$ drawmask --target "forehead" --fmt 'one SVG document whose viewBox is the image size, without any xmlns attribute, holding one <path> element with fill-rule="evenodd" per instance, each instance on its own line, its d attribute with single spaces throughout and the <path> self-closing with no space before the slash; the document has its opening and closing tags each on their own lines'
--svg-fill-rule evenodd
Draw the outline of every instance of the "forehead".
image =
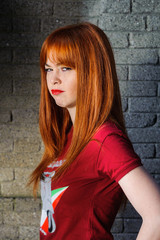
<svg viewBox="0 0 160 240">
<path fill-rule="evenodd" d="M 48 51 L 46 53 L 46 64 L 47 62 L 55 64 L 58 63 L 57 55 L 55 51 L 53 50 L 55 49 Z"/>
<path fill-rule="evenodd" d="M 53 60 L 49 58 L 46 58 L 45 65 L 48 66 L 54 65 L 58 65 L 58 64 L 53 58 Z"/>
</svg>

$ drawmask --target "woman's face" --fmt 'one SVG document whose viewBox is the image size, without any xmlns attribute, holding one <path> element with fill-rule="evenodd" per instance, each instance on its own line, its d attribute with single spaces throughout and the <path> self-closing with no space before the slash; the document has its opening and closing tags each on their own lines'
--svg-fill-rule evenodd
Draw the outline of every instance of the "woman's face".
<svg viewBox="0 0 160 240">
<path fill-rule="evenodd" d="M 76 108 L 77 88 L 77 74 L 76 70 L 61 64 L 52 61 L 48 58 L 45 65 L 46 76 L 48 89 L 51 95 L 54 99 L 57 105 L 61 107 L 67 108 L 69 110 L 75 108 Z"/>
</svg>

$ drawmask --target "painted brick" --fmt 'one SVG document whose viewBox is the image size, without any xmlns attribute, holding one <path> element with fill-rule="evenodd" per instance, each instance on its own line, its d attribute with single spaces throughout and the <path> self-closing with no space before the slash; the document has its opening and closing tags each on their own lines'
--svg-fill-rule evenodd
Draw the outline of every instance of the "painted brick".
<svg viewBox="0 0 160 240">
<path fill-rule="evenodd" d="M 129 66 L 129 80 L 140 80 L 149 81 L 156 80 L 160 80 L 160 66 L 155 66 L 145 65 L 143 66 Z"/>
<path fill-rule="evenodd" d="M 8 225 L 10 226 L 2 224 L 1 226 L 0 224 L 1 239 L 2 240 L 17 240 L 19 238 L 18 225 L 16 226 Z"/>
<path fill-rule="evenodd" d="M 58 15 L 58 17 L 73 17 L 90 16 L 99 16 L 102 10 L 101 0 L 100 2 L 95 0 L 77 1 L 59 0 L 60 1 L 55 1 L 54 10 L 55 15 Z"/>
<path fill-rule="evenodd" d="M 40 79 L 33 79 L 27 78 L 29 79 L 17 79 L 13 80 L 13 93 L 16 95 L 27 95 L 28 97 L 33 95 L 34 96 L 36 97 L 36 94 L 39 101 L 40 89 Z"/>
<path fill-rule="evenodd" d="M 133 129 L 128 129 L 128 134 L 130 138 L 133 143 L 156 143 L 160 142 L 160 129 L 158 128 L 131 128 Z"/>
<path fill-rule="evenodd" d="M 157 114 L 157 127 L 160 127 L 160 114 Z"/>
<path fill-rule="evenodd" d="M 10 90 L 9 94 L 10 93 L 12 89 L 12 78 L 17 80 L 18 82 L 18 79 L 26 79 L 24 80 L 31 79 L 40 79 L 40 70 L 39 65 L 33 65 L 35 64 L 29 65 L 25 65 L 26 64 L 22 65 L 11 65 L 10 64 L 9 69 L 7 65 L 3 66 L 3 68 L 1 67 L 0 75 L 1 83 L 1 84 L 4 84 L 4 86 L 2 85 L 0 86 L 1 91 L 7 93 L 8 93 L 8 87 Z M 1 88 L 4 88 L 3 91 Z M 7 86 L 5 86 L 6 83 Z"/>
<path fill-rule="evenodd" d="M 125 233 L 121 234 L 123 233 L 119 234 L 114 234 L 114 240 L 135 240 L 137 235 L 138 234 L 128 233 L 130 234 Z"/>
<path fill-rule="evenodd" d="M 155 0 L 133 0 L 132 7 L 132 11 L 136 13 L 149 13 L 154 11 L 155 4 Z"/>
<path fill-rule="evenodd" d="M 156 64 L 158 60 L 158 51 L 154 49 L 116 49 L 114 50 L 115 60 L 117 64 Z"/>
<path fill-rule="evenodd" d="M 2 168 L 1 166 L 0 171 L 0 180 L 1 182 L 8 181 L 9 181 L 13 180 L 14 176 L 13 173 L 13 169 L 9 168 Z"/>
<path fill-rule="evenodd" d="M 4 65 L 0 64 L 1 69 L 0 74 L 0 93 L 1 93 L 0 95 L 2 95 L 3 91 L 6 96 L 6 92 L 7 93 L 12 93 L 12 73 L 11 68 L 12 70 L 12 65 L 10 65 L 10 68 L 8 68 L 8 64 Z M 8 88 L 10 89 L 9 92 L 8 92 Z"/>
<path fill-rule="evenodd" d="M 160 40 L 159 42 L 160 37 L 160 33 L 158 32 L 149 32 L 147 33 L 131 33 L 130 36 L 130 43 L 131 47 L 140 48 L 155 48 L 160 47 Z"/>
<path fill-rule="evenodd" d="M 54 13 L 57 14 L 62 17 L 66 16 L 66 17 L 70 16 L 69 17 L 75 16 L 74 17 L 90 16 L 90 17 L 94 16 L 98 16 L 102 13 L 126 13 L 130 12 L 130 2 L 126 0 L 118 1 L 114 1 L 110 0 L 106 2 L 105 0 L 95 1 L 91 0 L 83 1 L 75 1 L 61 0 L 59 1 L 55 1 Z"/>
<path fill-rule="evenodd" d="M 27 167 L 34 169 L 38 164 L 40 161 L 42 157 L 42 152 L 31 153 L 33 154 L 27 153 L 23 154 L 23 152 L 21 153 L 12 153 L 8 152 L 6 153 L 0 153 L 0 165 L 4 167 L 5 168 L 13 168 L 17 167 L 24 168 L 29 168 Z"/>
<path fill-rule="evenodd" d="M 32 198 L 16 198 L 14 202 L 14 211 L 17 212 L 36 212 L 40 213 L 41 207 L 41 200 L 42 199 L 38 198 L 36 200 Z"/>
<path fill-rule="evenodd" d="M 20 226 L 19 231 L 19 235 L 20 239 L 27 240 L 31 240 L 29 239 L 35 240 L 39 240 L 39 226 L 37 222 L 37 226 L 33 227 L 35 226 Z"/>
<path fill-rule="evenodd" d="M 10 95 L 12 96 L 7 96 L 7 95 L 3 97 L 1 96 L 0 95 L 1 109 L 9 110 L 14 109 L 26 109 L 30 108 L 34 109 L 34 108 L 38 109 L 39 105 L 39 98 L 36 96 L 29 96 L 28 98 L 27 94 L 24 96 L 16 96 Z"/>
<path fill-rule="evenodd" d="M 148 16 L 147 19 L 147 30 L 150 31 L 160 31 L 160 16 L 158 15 L 150 15 L 152 16 Z"/>
<path fill-rule="evenodd" d="M 29 226 L 31 222 L 32 224 L 32 226 L 38 226 L 39 222 L 39 214 L 36 212 L 23 212 L 19 213 L 15 212 L 6 212 L 6 214 L 4 216 L 4 224 L 7 224 L 13 226 Z"/>
<path fill-rule="evenodd" d="M 6 64 L 7 63 L 11 63 L 12 58 L 12 54 L 10 49 L 1 49 L 0 52 L 0 63 Z"/>
<path fill-rule="evenodd" d="M 117 1 L 107 0 L 109 1 L 101 0 L 101 10 L 102 8 L 101 12 L 106 13 L 129 13 L 130 11 L 130 1 L 126 0 Z"/>
<path fill-rule="evenodd" d="M 133 146 L 136 153 L 137 153 L 141 159 L 144 158 L 142 159 L 146 158 L 144 159 L 149 158 L 154 158 L 155 154 L 156 151 L 155 146 L 154 144 L 150 144 L 146 143 L 148 144 L 134 144 Z"/>
<path fill-rule="evenodd" d="M 157 13 L 159 13 L 160 11 L 160 4 L 159 0 L 155 0 L 156 1 L 155 6 L 154 12 L 155 11 Z"/>
<path fill-rule="evenodd" d="M 4 136 L 1 136 L 0 143 L 0 153 L 5 152 L 11 152 L 13 149 L 13 139 L 12 138 L 6 139 L 2 137 Z"/>
<path fill-rule="evenodd" d="M 9 123 L 11 120 L 11 113 L 8 111 L 0 111 L 0 123 Z"/>
<path fill-rule="evenodd" d="M 43 141 L 41 143 L 41 152 L 44 153 L 45 149 L 45 147 Z"/>
<path fill-rule="evenodd" d="M 0 32 L 10 32 L 12 29 L 12 21 L 11 17 L 7 16 L 1 16 L 0 19 Z"/>
<path fill-rule="evenodd" d="M 150 81 L 145 82 L 131 81 L 120 81 L 119 83 L 122 96 L 126 96 L 124 97 L 131 96 L 131 97 L 138 96 L 142 97 L 145 96 L 156 96 L 157 94 L 157 87 L 158 89 L 157 83 L 153 82 L 148 82 Z"/>
<path fill-rule="evenodd" d="M 27 179 L 31 172 L 31 169 L 25 168 L 21 169 L 23 168 L 17 167 L 19 168 L 15 168 L 14 172 L 15 170 L 15 181 L 22 180 L 26 181 L 25 180 Z"/>
<path fill-rule="evenodd" d="M 16 123 L 26 122 L 27 123 L 38 123 L 39 117 L 38 109 L 33 109 L 29 108 L 27 109 L 16 109 L 12 111 L 12 119 L 13 117 L 12 121 Z"/>
<path fill-rule="evenodd" d="M 39 64 L 39 57 L 40 53 L 38 48 L 29 48 L 25 49 L 21 48 L 17 48 L 13 53 L 13 62 L 17 64 Z"/>
<path fill-rule="evenodd" d="M 160 98 L 160 81 L 158 84 L 158 95 Z"/>
<path fill-rule="evenodd" d="M 95 15 L 95 17 L 91 17 L 84 16 L 80 17 L 75 18 L 77 19 L 77 23 L 85 22 L 89 22 L 94 24 L 97 25 L 98 25 L 98 19 Z"/>
<path fill-rule="evenodd" d="M 12 138 L 11 134 L 10 136 L 10 131 L 7 124 L 1 124 L 0 127 L 0 133 L 1 141 L 9 139 L 9 137 Z"/>
<path fill-rule="evenodd" d="M 37 79 L 40 79 L 40 70 L 39 65 L 33 65 L 35 64 L 29 65 L 25 65 L 26 64 L 22 65 L 17 65 L 13 66 L 12 71 L 13 69 L 13 79 L 17 79 L 15 80 L 18 81 L 18 78 L 22 80 L 23 79 L 25 79 L 27 82 L 27 78 L 28 80 L 32 79 L 36 80 L 37 84 L 38 83 Z"/>
<path fill-rule="evenodd" d="M 115 32 L 109 32 L 105 31 L 105 32 L 109 39 L 111 44 L 112 48 L 124 48 L 128 47 L 129 44 L 128 39 L 128 34 L 124 32 L 125 33 Z"/>
<path fill-rule="evenodd" d="M 50 33 L 54 30 L 62 26 L 73 24 L 74 24 L 78 23 L 78 19 L 76 18 L 59 18 L 57 15 L 57 18 L 53 17 L 46 17 L 48 18 L 44 17 L 42 20 L 42 31 L 45 32 L 47 38 L 47 32 L 48 34 Z"/>
<path fill-rule="evenodd" d="M 156 157 L 160 157 L 160 144 L 157 144 L 156 147 Z"/>
<path fill-rule="evenodd" d="M 7 76 L 4 76 L 0 74 L 0 81 L 1 79 L 0 84 L 0 93 L 1 97 L 3 95 L 11 94 L 13 90 L 11 89 L 13 88 L 12 85 L 13 83 L 11 82 L 13 82 L 11 78 L 8 78 L 7 80 Z"/>
<path fill-rule="evenodd" d="M 17 124 L 19 123 L 15 124 L 11 126 L 10 127 L 10 132 L 11 136 L 13 136 L 15 138 L 20 138 L 27 137 L 25 138 L 32 137 L 38 137 L 38 138 L 40 137 L 39 128 L 38 124 L 26 124 L 28 123 L 22 124 L 23 123 L 19 124 Z"/>
<path fill-rule="evenodd" d="M 39 129 L 38 124 L 28 124 L 26 123 L 22 124 L 22 123 L 20 124 L 16 123 L 18 124 L 4 125 L 0 125 L 0 129 L 2 140 L 4 139 L 11 138 L 20 138 L 27 137 L 25 138 L 32 137 L 40 137 Z"/>
<path fill-rule="evenodd" d="M 129 101 L 129 108 L 131 112 L 144 112 L 142 113 L 146 112 L 149 113 L 160 112 L 160 98 L 152 97 L 141 97 L 143 98 L 139 97 L 140 98 L 135 97 L 134 98 L 130 98 Z"/>
<path fill-rule="evenodd" d="M 17 17 L 13 17 L 13 32 L 21 32 L 19 33 L 26 32 L 40 32 L 40 20 L 39 18 L 27 17 L 29 16 L 25 17 L 19 17 L 15 16 Z"/>
<path fill-rule="evenodd" d="M 156 174 L 155 176 L 154 174 L 154 179 L 159 186 L 160 188 L 160 174 Z"/>
<path fill-rule="evenodd" d="M 30 47 L 41 47 L 43 42 L 45 39 L 45 35 L 41 33 L 33 32 L 22 32 L 18 33 L 0 33 L 1 42 L 0 45 L 2 47 L 14 47 L 12 48 L 19 47 L 27 48 Z"/>
<path fill-rule="evenodd" d="M 116 15 L 110 14 L 105 14 L 105 13 L 101 15 L 99 19 L 99 27 L 103 29 L 103 30 L 118 31 L 143 31 L 145 28 L 145 22 L 143 16 L 138 15 L 126 14 L 114 14 Z"/>
<path fill-rule="evenodd" d="M 121 219 L 116 219 L 112 227 L 111 232 L 114 233 L 118 233 L 123 231 L 123 220 Z"/>
<path fill-rule="evenodd" d="M 12 0 L 1 0 L 0 9 L 0 15 L 1 15 L 5 16 L 4 15 L 8 16 L 12 14 L 12 9 L 13 11 L 12 4 Z"/>
<path fill-rule="evenodd" d="M 139 127 L 148 127 L 152 126 L 156 123 L 157 117 L 157 115 L 156 114 L 144 113 L 125 113 L 124 115 L 126 127 L 130 128 Z"/>
<path fill-rule="evenodd" d="M 128 107 L 128 99 L 123 97 L 122 98 L 122 108 L 123 112 L 127 111 Z"/>
<path fill-rule="evenodd" d="M 144 166 L 150 174 L 160 174 L 160 167 L 159 169 L 160 163 L 160 159 L 143 159 L 143 162 Z"/>
<path fill-rule="evenodd" d="M 21 178 L 17 176 L 15 177 L 19 178 L 15 180 L 10 182 L 2 182 L 1 185 L 1 195 L 5 197 L 28 197 L 32 196 L 32 190 L 31 188 L 27 188 L 26 185 L 29 178 L 29 176 L 32 171 L 28 169 L 27 170 L 23 169 L 20 170 L 26 175 L 24 176 L 23 177 L 21 172 Z"/>
<path fill-rule="evenodd" d="M 127 233 L 131 232 L 134 233 L 138 232 L 142 223 L 142 220 L 138 219 L 125 219 L 124 222 L 124 232 Z"/>
<path fill-rule="evenodd" d="M 123 65 L 116 65 L 116 69 L 118 78 L 120 80 L 127 80 L 128 78 L 128 67 Z"/>
<path fill-rule="evenodd" d="M 19 138 L 21 139 L 16 139 L 14 142 L 14 151 L 17 152 L 24 152 L 22 153 L 30 152 L 30 153 L 34 152 L 38 152 L 40 149 L 40 144 L 41 146 L 39 139 L 35 138 Z"/>
<path fill-rule="evenodd" d="M 124 209 L 123 208 L 118 212 L 117 216 L 118 218 L 122 217 L 123 218 L 127 218 L 129 215 L 129 217 L 135 219 L 136 217 L 136 219 L 140 218 L 140 216 L 135 209 L 130 203 L 128 200 L 127 201 L 126 205 Z"/>
<path fill-rule="evenodd" d="M 53 1 L 48 0 L 42 1 L 44 0 L 37 0 L 33 1 L 31 0 L 14 0 L 13 3 L 14 15 L 23 16 L 40 16 L 52 15 L 53 13 Z"/>
<path fill-rule="evenodd" d="M 13 204 L 14 200 L 11 198 L 0 198 L 0 210 L 1 212 L 12 211 L 13 209 Z"/>
<path fill-rule="evenodd" d="M 0 226 L 3 222 L 3 215 L 1 211 L 0 214 Z"/>
</svg>

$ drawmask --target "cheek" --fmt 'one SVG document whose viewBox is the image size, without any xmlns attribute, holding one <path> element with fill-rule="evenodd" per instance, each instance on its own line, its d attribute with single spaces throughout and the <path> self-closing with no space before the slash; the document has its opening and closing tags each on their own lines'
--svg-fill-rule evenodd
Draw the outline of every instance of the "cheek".
<svg viewBox="0 0 160 240">
<path fill-rule="evenodd" d="M 75 94 L 73 95 L 77 95 L 77 79 L 74 78 L 72 82 L 72 92 Z"/>
<path fill-rule="evenodd" d="M 49 91 L 49 87 L 50 87 L 48 78 L 46 78 L 46 84 Z"/>
<path fill-rule="evenodd" d="M 75 85 L 72 85 L 71 92 L 72 97 L 76 98 L 77 96 L 77 84 L 73 84 Z"/>
</svg>

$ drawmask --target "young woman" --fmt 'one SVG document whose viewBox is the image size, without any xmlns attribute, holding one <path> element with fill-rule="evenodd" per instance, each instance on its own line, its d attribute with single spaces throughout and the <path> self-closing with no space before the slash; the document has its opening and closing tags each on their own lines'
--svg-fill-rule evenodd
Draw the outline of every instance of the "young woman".
<svg viewBox="0 0 160 240">
<path fill-rule="evenodd" d="M 40 235 L 40 240 L 113 240 L 110 230 L 125 194 L 144 220 L 136 240 L 160 240 L 160 193 L 158 187 L 144 169 L 127 136 L 122 111 L 120 93 L 112 50 L 109 42 L 103 31 L 93 24 L 83 23 L 60 28 L 49 35 L 42 46 L 40 59 L 41 73 L 41 80 L 40 125 L 40 131 L 45 147 L 43 158 L 32 174 L 30 182 L 34 183 L 34 191 L 36 192 L 39 181 L 41 181 L 41 195 L 43 204 L 41 220 Z"/>
</svg>

